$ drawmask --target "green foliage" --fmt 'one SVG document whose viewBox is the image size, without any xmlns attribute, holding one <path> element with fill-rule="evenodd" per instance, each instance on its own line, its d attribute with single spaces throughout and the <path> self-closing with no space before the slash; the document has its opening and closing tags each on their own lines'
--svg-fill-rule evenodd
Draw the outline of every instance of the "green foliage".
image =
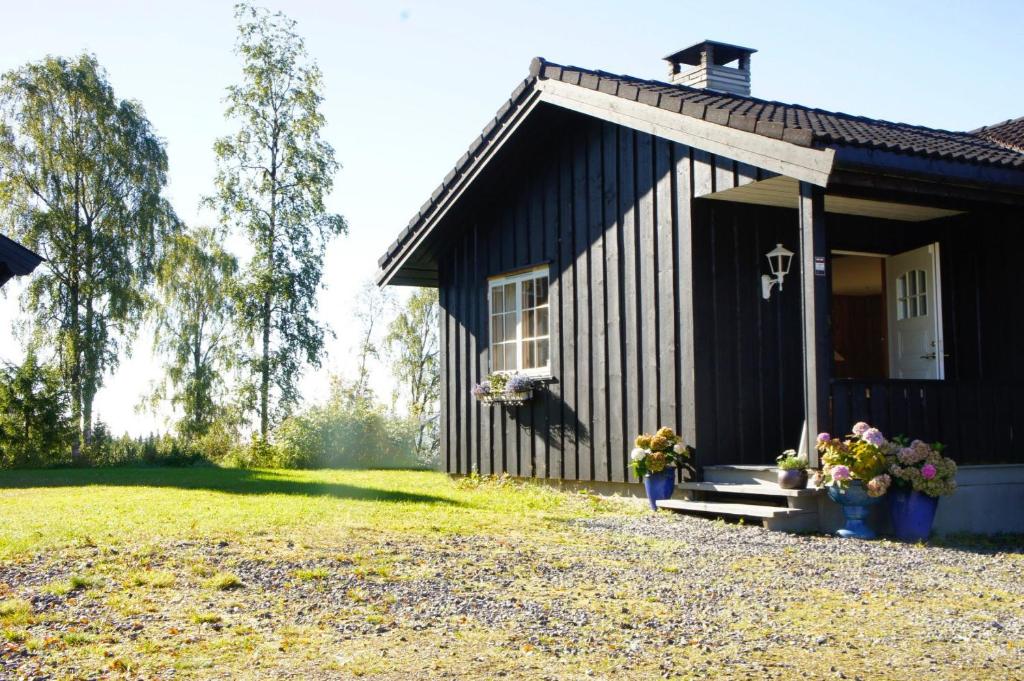
<svg viewBox="0 0 1024 681">
<path fill-rule="evenodd" d="M 72 455 L 91 439 L 93 401 L 107 371 L 118 366 L 122 344 L 132 337 L 148 306 L 145 287 L 152 278 L 160 244 L 177 229 L 177 220 L 161 193 L 166 181 L 167 159 L 163 145 L 138 102 L 117 99 L 103 69 L 91 54 L 71 59 L 51 56 L 3 75 L 0 90 L 0 222 L 12 225 L 20 239 L 47 259 L 30 281 L 22 304 L 31 316 L 34 338 L 59 353 L 59 364 L 70 393 L 72 422 L 81 428 Z"/>
<path fill-rule="evenodd" d="M 188 466 L 215 460 L 200 448 L 197 443 L 171 434 L 151 435 L 144 437 L 133 437 L 125 434 L 117 438 L 112 437 L 104 422 L 97 422 L 93 440 L 87 451 L 90 464 L 101 467 L 141 464 L 169 466 Z"/>
<path fill-rule="evenodd" d="M 68 462 L 74 430 L 68 418 L 69 397 L 64 387 L 60 372 L 56 367 L 40 365 L 34 352 L 30 351 L 20 366 L 9 364 L 0 369 L 0 467 L 6 468 L 50 465 Z"/>
<path fill-rule="evenodd" d="M 795 450 L 787 450 L 777 458 L 777 468 L 781 470 L 803 470 L 807 468 L 808 461 L 806 457 L 798 455 Z"/>
<path fill-rule="evenodd" d="M 244 585 L 240 578 L 233 574 L 224 572 L 220 572 L 215 575 L 204 582 L 204 586 L 209 589 L 225 591 L 242 588 Z"/>
<path fill-rule="evenodd" d="M 368 399 L 351 399 L 344 383 L 336 380 L 331 399 L 325 405 L 315 406 L 286 419 L 273 431 L 272 445 L 257 439 L 235 461 L 250 466 L 289 468 L 423 468 L 434 464 L 434 459 L 418 456 L 416 446 L 418 422 L 390 414 L 383 406 Z"/>
<path fill-rule="evenodd" d="M 236 259 L 221 247 L 222 236 L 213 230 L 200 228 L 172 236 L 157 272 L 157 295 L 154 310 L 156 323 L 154 343 L 156 351 L 165 357 L 166 380 L 158 384 L 152 398 L 155 404 L 166 399 L 184 414 L 177 425 L 177 432 L 185 438 L 200 438 L 206 435 L 217 422 L 223 422 L 230 414 L 224 375 L 236 364 L 230 326 L 232 309 L 227 293 L 237 268 Z"/>
<path fill-rule="evenodd" d="M 237 51 L 243 60 L 243 82 L 228 88 L 226 117 L 238 126 L 236 132 L 215 142 L 218 170 L 215 180 L 216 192 L 207 202 L 219 211 L 222 224 L 239 229 L 253 246 L 253 256 L 241 271 L 233 295 L 239 328 L 249 347 L 242 361 L 245 377 L 242 393 L 245 410 L 259 414 L 260 434 L 265 440 L 273 424 L 289 414 L 298 400 L 297 383 L 304 364 L 319 366 L 326 332 L 314 317 L 317 293 L 321 287 L 326 241 L 348 229 L 342 216 L 327 212 L 325 201 L 338 167 L 333 148 L 320 136 L 326 122 L 320 111 L 322 76 L 318 66 L 308 58 L 302 38 L 294 31 L 295 22 L 282 15 L 240 3 L 235 9 L 238 31 Z"/>
</svg>

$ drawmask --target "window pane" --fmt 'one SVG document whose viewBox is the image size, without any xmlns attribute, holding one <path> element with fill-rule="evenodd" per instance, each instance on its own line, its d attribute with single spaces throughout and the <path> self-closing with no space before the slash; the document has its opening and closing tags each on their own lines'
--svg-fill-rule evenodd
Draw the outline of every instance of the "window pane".
<svg viewBox="0 0 1024 681">
<path fill-rule="evenodd" d="M 927 294 L 921 293 L 919 297 L 919 312 L 920 316 L 926 316 L 928 312 L 927 303 Z"/>
<path fill-rule="evenodd" d="M 504 337 L 506 341 L 514 341 L 516 338 L 515 315 L 514 311 L 503 315 L 504 321 Z"/>
<path fill-rule="evenodd" d="M 533 368 L 537 366 L 535 362 L 535 341 L 526 341 L 523 345 L 523 368 L 526 369 Z"/>
<path fill-rule="evenodd" d="M 901 299 L 906 298 L 907 294 L 907 278 L 905 274 L 901 275 L 897 278 L 897 297 Z"/>
<path fill-rule="evenodd" d="M 917 297 L 911 297 L 908 302 L 909 302 L 909 317 L 913 318 L 918 316 L 918 301 Z"/>
<path fill-rule="evenodd" d="M 549 359 L 549 341 L 546 339 L 537 341 L 538 353 L 538 366 L 544 367 L 548 365 Z"/>
<path fill-rule="evenodd" d="M 535 322 L 536 314 L 536 310 L 525 310 L 523 313 L 523 337 L 528 338 L 536 336 Z"/>
<path fill-rule="evenodd" d="M 491 318 L 491 340 L 492 344 L 500 343 L 503 339 L 503 326 L 500 316 L 495 316 Z"/>
<path fill-rule="evenodd" d="M 508 343 L 504 345 L 505 351 L 505 370 L 513 370 L 517 369 L 516 352 L 516 343 Z"/>
<path fill-rule="evenodd" d="M 548 335 L 548 319 L 549 309 L 545 307 L 537 310 L 536 315 L 536 336 L 544 336 Z"/>
<path fill-rule="evenodd" d="M 548 277 L 545 275 L 535 280 L 536 284 L 535 288 L 536 294 L 536 305 L 546 305 L 548 302 Z"/>
<path fill-rule="evenodd" d="M 504 353 L 502 345 L 497 344 L 491 346 L 491 371 L 500 371 L 504 370 Z"/>
<path fill-rule="evenodd" d="M 495 287 L 492 287 L 491 291 L 492 305 L 492 313 L 498 313 L 503 311 L 504 307 L 504 303 L 503 288 L 499 286 Z"/>
<path fill-rule="evenodd" d="M 512 311 L 515 309 L 516 291 L 516 283 L 512 283 L 504 285 L 505 311 Z"/>
<path fill-rule="evenodd" d="M 908 286 L 909 284 L 908 295 L 911 296 L 916 295 L 917 291 L 917 281 L 916 272 L 910 272 L 908 279 L 909 279 Z"/>
<path fill-rule="evenodd" d="M 898 307 L 897 316 L 899 320 L 906 319 L 907 315 L 907 301 L 904 297 L 898 300 Z"/>
<path fill-rule="evenodd" d="M 522 282 L 522 296 L 521 307 L 524 309 L 534 306 L 534 283 L 531 279 L 526 281 Z"/>
</svg>

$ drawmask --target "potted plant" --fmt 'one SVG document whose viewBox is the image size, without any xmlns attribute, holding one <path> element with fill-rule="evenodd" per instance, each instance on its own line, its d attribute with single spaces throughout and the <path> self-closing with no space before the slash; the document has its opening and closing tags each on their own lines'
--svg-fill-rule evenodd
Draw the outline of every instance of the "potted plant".
<svg viewBox="0 0 1024 681">
<path fill-rule="evenodd" d="M 888 489 L 892 479 L 886 472 L 888 467 L 887 452 L 894 446 L 887 442 L 880 431 L 863 422 L 853 425 L 852 433 L 844 439 L 834 438 L 827 433 L 820 433 L 817 439 L 817 448 L 822 454 L 823 469 L 817 474 L 815 482 L 817 486 L 826 486 L 830 498 L 841 506 L 847 524 L 836 533 L 840 536 L 871 540 L 877 535 L 865 522 L 871 506 L 879 502 Z"/>
<path fill-rule="evenodd" d="M 899 448 L 891 455 L 889 470 L 893 483 L 893 488 L 890 494 L 890 515 L 895 536 L 901 540 L 915 542 L 928 540 L 940 496 L 952 494 L 956 488 L 955 478 L 957 467 L 953 460 L 943 455 L 944 446 L 939 443 L 929 445 L 917 439 L 908 444 L 896 438 Z"/>
<path fill-rule="evenodd" d="M 689 448 L 671 428 L 662 427 L 653 435 L 646 433 L 636 437 L 636 446 L 630 454 L 630 464 L 638 478 L 643 479 L 651 510 L 657 511 L 656 501 L 670 499 L 674 491 L 676 466 L 691 455 Z"/>
<path fill-rule="evenodd" d="M 808 482 L 807 465 L 807 456 L 798 455 L 794 449 L 784 451 L 777 459 L 778 477 L 778 486 L 783 489 L 802 489 L 806 487 Z"/>
<path fill-rule="evenodd" d="M 496 403 L 507 404 L 511 406 L 520 406 L 532 396 L 533 382 L 530 377 L 516 373 L 506 373 L 496 372 L 488 375 L 485 380 L 473 386 L 470 391 L 474 397 L 483 403 L 489 405 Z"/>
</svg>

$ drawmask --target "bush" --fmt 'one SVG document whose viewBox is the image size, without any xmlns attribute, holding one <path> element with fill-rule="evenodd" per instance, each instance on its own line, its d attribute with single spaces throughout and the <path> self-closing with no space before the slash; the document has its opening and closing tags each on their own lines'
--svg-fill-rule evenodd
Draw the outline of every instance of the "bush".
<svg viewBox="0 0 1024 681">
<path fill-rule="evenodd" d="M 414 420 L 389 414 L 383 407 L 368 400 L 343 401 L 333 400 L 326 405 L 313 407 L 302 413 L 288 417 L 273 431 L 270 443 L 254 438 L 249 444 L 234 449 L 227 458 L 229 464 L 244 467 L 305 468 L 430 468 L 434 461 L 417 458 L 415 444 L 418 425 Z"/>
</svg>

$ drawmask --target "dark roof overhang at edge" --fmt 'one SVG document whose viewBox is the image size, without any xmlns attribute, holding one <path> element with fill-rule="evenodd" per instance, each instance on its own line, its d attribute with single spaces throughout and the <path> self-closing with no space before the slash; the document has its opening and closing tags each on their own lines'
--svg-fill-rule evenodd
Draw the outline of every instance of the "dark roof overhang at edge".
<svg viewBox="0 0 1024 681">
<path fill-rule="evenodd" d="M 980 192 L 988 199 L 1024 203 L 1024 154 L 976 133 L 947 131 L 856 116 L 561 65 L 536 58 L 531 62 L 529 77 L 523 80 L 379 260 L 378 284 L 438 286 L 436 266 L 424 255 L 432 235 L 489 162 L 541 102 L 614 122 L 820 186 L 829 186 L 838 176 L 845 182 L 886 180 L 898 187 L 908 178 L 925 185 L 941 183 L 965 193 Z"/>
<path fill-rule="evenodd" d="M 12 276 L 23 276 L 32 272 L 44 258 L 18 243 L 0 234 L 0 286 L 4 285 Z"/>
</svg>

